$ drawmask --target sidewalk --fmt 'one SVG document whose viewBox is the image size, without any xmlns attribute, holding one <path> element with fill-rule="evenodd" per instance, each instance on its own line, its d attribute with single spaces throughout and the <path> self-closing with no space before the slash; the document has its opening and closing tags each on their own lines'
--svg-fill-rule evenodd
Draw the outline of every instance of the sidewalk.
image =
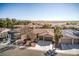
<svg viewBox="0 0 79 59">
<path fill-rule="evenodd" d="M 56 50 L 57 53 L 65 54 L 72 55 L 79 55 L 79 49 L 71 49 L 69 50 Z"/>
</svg>

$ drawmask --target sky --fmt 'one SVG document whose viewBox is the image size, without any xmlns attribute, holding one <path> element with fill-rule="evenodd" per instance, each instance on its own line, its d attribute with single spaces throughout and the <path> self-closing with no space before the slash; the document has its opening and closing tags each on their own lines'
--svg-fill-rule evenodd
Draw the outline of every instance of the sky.
<svg viewBox="0 0 79 59">
<path fill-rule="evenodd" d="M 41 20 L 48 21 L 46 20 L 53 21 L 78 21 L 79 19 L 79 4 L 77 3 L 69 3 L 71 4 L 65 3 L 0 3 L 0 18 L 13 18 L 20 19 L 24 20 L 22 19 L 27 20 L 33 20 L 38 21 L 36 20 Z"/>
</svg>

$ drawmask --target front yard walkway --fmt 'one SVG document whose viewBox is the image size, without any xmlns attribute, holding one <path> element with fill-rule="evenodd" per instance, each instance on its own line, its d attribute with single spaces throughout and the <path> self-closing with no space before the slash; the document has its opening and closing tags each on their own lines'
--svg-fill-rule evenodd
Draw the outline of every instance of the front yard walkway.
<svg viewBox="0 0 79 59">
<path fill-rule="evenodd" d="M 77 56 L 78 55 L 79 57 L 79 49 L 70 49 L 68 50 L 56 50 L 57 53 L 61 54 L 72 55 L 73 57 L 73 55 Z"/>
</svg>

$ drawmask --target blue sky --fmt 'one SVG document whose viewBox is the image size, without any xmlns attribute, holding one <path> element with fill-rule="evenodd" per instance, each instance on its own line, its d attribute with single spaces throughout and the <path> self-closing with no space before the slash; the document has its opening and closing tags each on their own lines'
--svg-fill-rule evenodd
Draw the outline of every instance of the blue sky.
<svg viewBox="0 0 79 59">
<path fill-rule="evenodd" d="M 69 21 L 67 20 L 72 21 L 79 20 L 79 4 L 75 3 L 68 4 L 60 3 L 45 3 L 47 4 L 43 3 L 45 4 L 39 3 L 35 3 L 37 4 L 31 3 L 24 3 L 26 4 L 22 3 L 24 4 L 20 3 L 3 3 L 1 4 L 0 2 L 0 18 L 7 18 L 5 17 L 12 18 L 20 19 L 31 20 L 45 20 L 60 21 Z"/>
</svg>

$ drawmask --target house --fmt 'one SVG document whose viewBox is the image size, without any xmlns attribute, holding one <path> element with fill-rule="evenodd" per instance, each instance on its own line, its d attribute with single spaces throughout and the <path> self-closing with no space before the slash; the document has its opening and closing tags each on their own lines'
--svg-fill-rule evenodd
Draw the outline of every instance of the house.
<svg viewBox="0 0 79 59">
<path fill-rule="evenodd" d="M 64 29 L 66 30 L 62 30 L 63 38 L 62 36 L 61 43 L 74 44 L 78 44 L 79 42 L 79 31 L 70 29 Z"/>
<path fill-rule="evenodd" d="M 52 29 L 34 29 L 33 32 L 36 36 L 38 34 L 39 37 L 37 38 L 41 40 L 42 39 L 47 40 L 52 40 L 54 36 L 54 30 Z M 49 39 L 49 38 L 50 38 L 51 39 Z"/>
<path fill-rule="evenodd" d="M 35 29 L 32 31 L 35 36 L 36 34 L 36 37 L 35 37 L 38 43 L 37 44 L 42 46 L 46 46 L 52 44 L 52 41 L 55 41 L 53 40 L 54 36 L 54 30 L 52 29 Z"/>
<path fill-rule="evenodd" d="M 62 30 L 63 37 L 59 40 L 60 45 L 61 43 L 61 48 L 64 49 L 69 49 L 70 47 L 70 49 L 74 48 L 78 48 L 79 50 L 79 31 L 70 29 L 64 29 L 66 30 Z"/>
<path fill-rule="evenodd" d="M 7 32 L 11 30 L 10 29 L 4 28 L 0 28 L 0 41 L 1 41 L 5 38 L 7 37 Z"/>
<path fill-rule="evenodd" d="M 10 30 L 12 31 L 8 31 L 8 35 L 12 36 L 10 37 L 11 41 L 11 42 L 15 42 L 17 39 L 21 39 L 21 33 L 14 30 Z"/>
</svg>

